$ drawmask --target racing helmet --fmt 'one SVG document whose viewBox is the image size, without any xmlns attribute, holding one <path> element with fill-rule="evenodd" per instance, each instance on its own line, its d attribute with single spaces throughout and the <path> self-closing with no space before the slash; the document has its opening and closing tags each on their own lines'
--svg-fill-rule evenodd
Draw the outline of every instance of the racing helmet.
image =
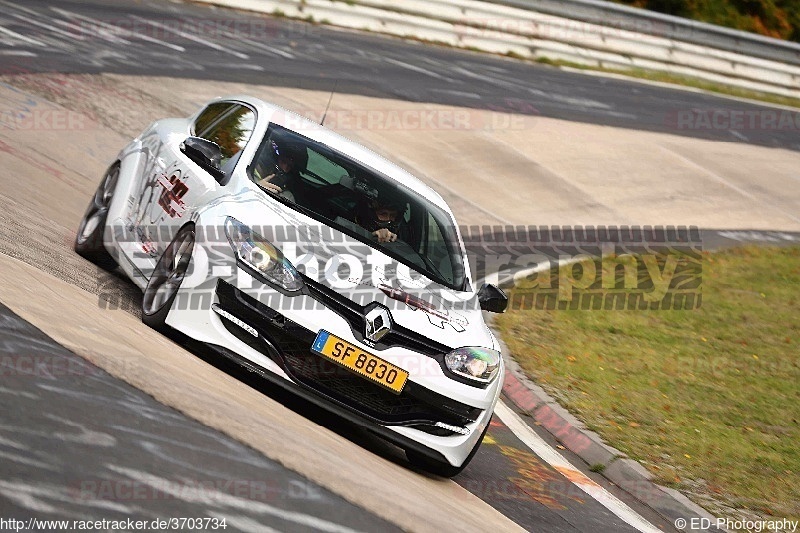
<svg viewBox="0 0 800 533">
<path fill-rule="evenodd" d="M 275 162 L 276 170 L 280 173 L 284 173 L 280 167 L 279 162 L 279 158 L 289 158 L 292 163 L 292 168 L 296 171 L 300 172 L 305 170 L 308 158 L 307 150 L 303 143 L 284 132 L 276 131 L 270 138 L 270 150 Z"/>
<path fill-rule="evenodd" d="M 368 231 L 375 231 L 381 229 L 387 229 L 393 233 L 397 234 L 404 221 L 403 216 L 405 209 L 405 205 L 400 201 L 395 199 L 382 197 L 368 201 L 362 210 L 361 223 Z"/>
</svg>

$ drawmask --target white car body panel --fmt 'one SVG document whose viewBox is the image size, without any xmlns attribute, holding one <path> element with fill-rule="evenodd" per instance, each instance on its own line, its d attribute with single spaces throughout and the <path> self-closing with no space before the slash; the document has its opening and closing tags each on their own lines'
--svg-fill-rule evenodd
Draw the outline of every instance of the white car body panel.
<svg viewBox="0 0 800 533">
<path fill-rule="evenodd" d="M 144 290 L 149 274 L 177 231 L 191 220 L 197 227 L 222 227 L 229 216 L 250 227 L 293 226 L 320 226 L 320 222 L 277 201 L 251 181 L 247 171 L 270 124 L 274 122 L 321 143 L 402 184 L 455 218 L 441 196 L 415 177 L 385 159 L 331 131 L 283 109 L 244 95 L 217 101 L 244 103 L 255 111 L 257 118 L 250 139 L 242 151 L 228 184 L 222 185 L 180 151 L 180 145 L 192 133 L 192 125 L 200 112 L 187 119 L 167 119 L 156 122 L 121 151 L 118 157 L 121 172 L 108 214 L 104 245 L 124 273 Z M 231 266 L 236 264 L 233 251 L 228 243 L 206 242 L 199 230 L 190 272 L 233 280 L 236 289 L 262 302 L 284 302 L 278 306 L 284 317 L 313 332 L 326 331 L 409 372 L 409 381 L 456 402 L 483 410 L 478 418 L 465 426 L 470 433 L 441 436 L 403 425 L 385 425 L 392 431 L 441 454 L 451 465 L 460 466 L 474 448 L 490 420 L 502 386 L 504 370 L 502 363 L 495 379 L 485 389 L 453 379 L 432 357 L 396 345 L 379 351 L 355 336 L 348 321 L 329 308 L 311 310 L 295 304 L 306 298 L 313 303 L 310 295 L 285 296 L 237 266 L 216 271 L 203 261 L 227 246 Z M 463 347 L 482 347 L 499 351 L 496 340 L 485 324 L 477 302 L 477 294 L 467 261 L 463 262 L 469 283 L 466 291 L 456 291 L 422 278 L 433 287 L 431 294 L 449 316 L 458 318 L 458 325 L 442 322 L 423 310 L 401 303 L 391 310 L 392 322 L 452 349 Z M 165 320 L 169 326 L 199 341 L 230 350 L 260 368 L 286 380 L 293 381 L 278 363 L 230 333 L 223 318 L 208 305 L 172 309 Z M 365 271 L 359 290 L 376 298 L 385 298 L 378 286 L 382 280 Z M 178 297 L 190 302 L 196 285 L 189 275 L 179 290 Z M 338 242 L 358 247 L 365 244 L 334 229 Z M 314 243 L 274 243 L 290 259 L 293 248 Z M 188 189 L 181 198 L 170 197 L 180 181 Z M 376 258 L 390 262 L 394 259 L 373 249 Z M 136 232 L 144 228 L 158 228 L 158 235 Z M 318 279 L 324 282 L 325 272 L 318 272 Z M 472 302 L 472 307 L 451 303 Z M 157 202 L 165 201 L 172 211 Z M 321 252 L 320 266 L 326 256 Z"/>
</svg>

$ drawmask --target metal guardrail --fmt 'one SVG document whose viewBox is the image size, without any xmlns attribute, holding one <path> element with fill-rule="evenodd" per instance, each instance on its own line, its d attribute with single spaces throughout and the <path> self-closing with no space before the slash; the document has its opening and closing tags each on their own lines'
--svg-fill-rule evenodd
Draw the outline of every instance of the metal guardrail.
<svg viewBox="0 0 800 533">
<path fill-rule="evenodd" d="M 416 25 L 420 33 L 443 29 L 431 27 L 436 23 L 450 25 L 445 31 L 435 31 L 440 40 L 461 47 L 472 47 L 499 53 L 513 53 L 525 58 L 559 60 L 575 64 L 621 70 L 637 69 L 666 72 L 744 88 L 800 98 L 800 66 L 719 49 L 703 44 L 699 45 L 657 34 L 653 35 L 605 24 L 596 24 L 482 0 L 405 0 L 401 3 L 391 0 L 351 0 L 352 7 L 366 9 L 385 23 L 400 14 L 406 26 Z M 320 0 L 306 0 L 312 6 Z"/>
<path fill-rule="evenodd" d="M 644 12 L 647 27 L 628 29 L 633 22 L 618 23 L 605 12 L 602 24 L 543 13 L 530 7 L 534 2 L 551 2 L 563 6 L 575 2 L 601 4 L 595 0 L 418 0 L 226 0 L 195 0 L 197 1 L 327 23 L 332 25 L 445 43 L 456 47 L 476 49 L 535 60 L 558 61 L 584 66 L 626 71 L 636 69 L 669 73 L 752 90 L 800 98 L 800 46 L 711 26 L 716 33 L 736 35 L 739 41 L 728 40 L 730 46 L 765 41 L 792 57 L 792 62 L 775 59 L 776 51 L 767 58 L 727 50 L 709 45 L 711 37 L 703 38 L 698 32 L 692 40 L 661 34 L 675 30 L 654 28 L 652 20 L 664 18 L 671 21 L 676 18 Z M 528 5 L 525 10 L 511 3 Z M 710 26 L 688 21 L 692 26 Z M 640 11 L 622 6 L 624 11 Z"/>
<path fill-rule="evenodd" d="M 709 47 L 736 53 L 800 66 L 800 43 L 790 42 L 692 20 L 627 6 L 603 0 L 483 0 L 490 3 L 534 11 L 575 20 L 586 22 Z"/>
</svg>

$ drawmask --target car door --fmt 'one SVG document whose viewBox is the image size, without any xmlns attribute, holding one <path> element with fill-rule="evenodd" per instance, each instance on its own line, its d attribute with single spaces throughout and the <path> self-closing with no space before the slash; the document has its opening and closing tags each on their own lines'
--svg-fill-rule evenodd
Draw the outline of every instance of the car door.
<svg viewBox="0 0 800 533">
<path fill-rule="evenodd" d="M 171 120 L 159 121 L 154 131 L 155 141 L 150 143 L 150 163 L 143 179 L 140 200 L 136 208 L 134 236 L 138 239 L 137 248 L 141 251 L 136 266 L 148 278 L 158 259 L 179 229 L 189 221 L 195 210 L 224 193 L 224 185 L 182 152 L 182 145 L 187 136 L 187 129 L 184 121 L 183 127 Z M 223 101 L 209 104 L 188 127 L 189 135 L 203 138 L 216 143 L 222 152 L 222 169 L 230 175 L 252 133 L 256 118 L 254 110 L 241 103 Z"/>
</svg>

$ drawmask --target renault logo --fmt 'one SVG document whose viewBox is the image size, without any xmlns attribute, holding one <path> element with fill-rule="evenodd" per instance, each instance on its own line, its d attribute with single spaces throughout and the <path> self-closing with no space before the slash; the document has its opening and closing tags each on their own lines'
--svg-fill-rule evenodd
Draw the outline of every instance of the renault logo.
<svg viewBox="0 0 800 533">
<path fill-rule="evenodd" d="M 376 306 L 366 313 L 365 318 L 365 338 L 373 342 L 377 342 L 384 336 L 391 331 L 391 318 L 388 309 L 380 306 Z"/>
</svg>

